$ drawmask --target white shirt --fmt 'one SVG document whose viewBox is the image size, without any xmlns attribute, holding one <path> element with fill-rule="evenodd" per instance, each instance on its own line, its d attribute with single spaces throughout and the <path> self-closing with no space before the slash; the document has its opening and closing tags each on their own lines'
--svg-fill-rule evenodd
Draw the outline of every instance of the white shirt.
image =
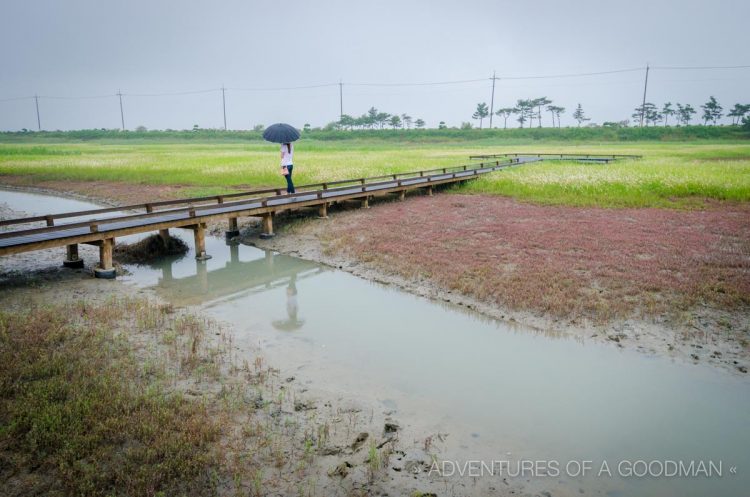
<svg viewBox="0 0 750 497">
<path fill-rule="evenodd" d="M 288 166 L 293 165 L 293 158 L 294 146 L 290 142 L 289 146 L 289 150 L 287 149 L 287 145 L 283 144 L 281 146 L 281 166 Z"/>
</svg>

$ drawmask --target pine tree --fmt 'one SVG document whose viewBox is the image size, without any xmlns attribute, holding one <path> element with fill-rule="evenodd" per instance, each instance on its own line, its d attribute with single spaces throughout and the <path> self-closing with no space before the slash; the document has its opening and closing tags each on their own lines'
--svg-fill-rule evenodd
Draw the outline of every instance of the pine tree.
<svg viewBox="0 0 750 497">
<path fill-rule="evenodd" d="M 668 124 L 669 115 L 670 116 L 675 115 L 676 111 L 672 108 L 672 102 L 668 102 L 663 105 L 663 107 L 661 113 L 663 115 L 664 119 L 664 124 L 665 128 Z"/>
<path fill-rule="evenodd" d="M 576 108 L 575 112 L 573 113 L 573 117 L 578 123 L 578 128 L 583 122 L 591 120 L 590 119 L 590 118 L 585 117 L 585 115 L 581 104 L 579 103 Z"/>
<path fill-rule="evenodd" d="M 721 118 L 723 114 L 723 108 L 718 103 L 714 96 L 710 96 L 709 101 L 705 104 L 700 107 L 703 109 L 703 114 L 704 126 L 709 122 L 707 121 L 712 121 L 715 126 L 717 121 L 717 120 Z"/>
<path fill-rule="evenodd" d="M 478 119 L 480 124 L 480 129 L 482 129 L 482 123 L 483 119 L 489 115 L 488 107 L 486 103 L 478 103 L 475 113 L 472 116 L 473 119 Z"/>
</svg>

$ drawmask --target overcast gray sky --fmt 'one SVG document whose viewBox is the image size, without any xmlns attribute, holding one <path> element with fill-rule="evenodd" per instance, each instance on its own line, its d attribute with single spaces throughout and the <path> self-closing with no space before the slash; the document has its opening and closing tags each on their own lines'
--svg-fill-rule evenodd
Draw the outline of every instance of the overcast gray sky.
<svg viewBox="0 0 750 497">
<path fill-rule="evenodd" d="M 131 95 L 210 90 L 226 86 L 228 126 L 237 130 L 278 121 L 319 126 L 339 118 L 339 86 L 298 90 L 241 91 L 234 88 L 271 88 L 344 83 L 344 113 L 358 116 L 372 106 L 389 113 L 406 113 L 435 127 L 441 119 L 453 126 L 469 120 L 478 101 L 490 103 L 491 71 L 502 77 L 566 74 L 654 66 L 718 66 L 750 64 L 746 36 L 750 5 L 747 0 L 631 0 L 627 1 L 587 0 L 492 1 L 488 0 L 281 1 L 109 0 L 3 0 L 0 6 L 0 100 L 34 95 L 64 97 L 107 95 L 102 98 L 76 99 L 40 98 L 42 129 L 118 128 L 121 122 L 116 92 L 122 90 L 126 127 L 171 128 L 222 127 L 221 93 L 217 91 L 187 95 L 152 97 Z M 579 101 L 593 122 L 628 119 L 642 98 L 644 71 L 586 77 L 497 81 L 494 108 L 512 105 L 517 99 L 546 96 L 567 109 L 561 124 L 572 125 L 572 110 Z M 726 110 L 735 103 L 750 103 L 750 69 L 702 71 L 653 69 L 650 76 L 648 100 L 660 105 L 665 101 L 690 103 L 696 108 L 714 94 Z M 33 99 L 0 101 L 0 130 L 37 129 Z M 352 86 L 356 83 L 436 82 L 481 79 L 486 81 L 453 85 L 417 86 Z"/>
</svg>

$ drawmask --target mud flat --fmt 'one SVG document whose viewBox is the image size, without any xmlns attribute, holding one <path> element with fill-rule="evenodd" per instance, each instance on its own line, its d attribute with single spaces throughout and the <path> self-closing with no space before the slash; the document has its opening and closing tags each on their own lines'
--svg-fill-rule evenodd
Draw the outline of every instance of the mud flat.
<svg viewBox="0 0 750 497">
<path fill-rule="evenodd" d="M 651 457 L 682 459 L 710 457 L 743 467 L 748 463 L 744 413 L 750 408 L 747 377 L 741 371 L 705 361 L 684 360 L 627 346 L 629 342 L 585 336 L 564 329 L 566 325 L 531 327 L 521 323 L 524 314 L 476 312 L 476 304 L 446 293 L 446 300 L 432 299 L 431 288 L 423 276 L 405 293 L 374 266 L 357 259 L 332 258 L 325 239 L 299 231 L 329 223 L 346 226 L 349 213 L 334 213 L 332 219 L 303 222 L 280 218 L 277 227 L 287 225 L 272 242 L 276 248 L 311 260 L 208 237 L 207 248 L 213 259 L 197 264 L 193 253 L 139 265 L 122 265 L 123 274 L 116 283 L 93 280 L 86 274 L 58 270 L 60 251 L 36 252 L 35 268 L 21 281 L 3 271 L 3 303 L 36 295 L 44 301 L 87 298 L 129 291 L 221 325 L 220 337 L 228 344 L 222 382 L 244 391 L 233 405 L 254 406 L 260 390 L 263 398 L 252 411 L 262 427 L 296 426 L 265 452 L 269 457 L 297 463 L 295 467 L 264 464 L 273 477 L 263 474 L 264 487 L 282 493 L 308 485 L 327 495 L 375 494 L 408 495 L 416 491 L 447 495 L 592 495 L 609 492 L 693 495 L 736 493 L 748 483 L 744 476 L 701 480 L 646 480 L 501 475 L 441 476 L 429 471 L 433 462 L 495 461 L 591 459 L 613 461 Z M 246 242 L 258 243 L 251 222 L 243 227 Z M 243 489 L 253 489 L 253 476 L 242 472 Z M 22 269 L 20 261 L 4 257 L 0 263 Z M 362 270 L 367 279 L 348 274 Z M 82 254 L 89 265 L 97 258 Z M 331 265 L 316 264 L 315 257 Z"/>
</svg>

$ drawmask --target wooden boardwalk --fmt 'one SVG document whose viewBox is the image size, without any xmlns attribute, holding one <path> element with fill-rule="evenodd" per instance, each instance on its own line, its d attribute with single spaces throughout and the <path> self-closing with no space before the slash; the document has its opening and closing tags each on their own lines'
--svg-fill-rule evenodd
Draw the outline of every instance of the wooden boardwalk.
<svg viewBox="0 0 750 497">
<path fill-rule="evenodd" d="M 197 259 L 205 259 L 211 257 L 205 253 L 205 231 L 207 223 L 223 220 L 228 222 L 227 237 L 238 235 L 237 218 L 252 216 L 262 218 L 262 237 L 273 237 L 273 215 L 279 211 L 316 207 L 320 217 L 327 217 L 327 209 L 330 203 L 351 200 L 360 200 L 362 207 L 368 207 L 371 197 L 397 194 L 402 201 L 408 190 L 424 189 L 430 196 L 435 186 L 466 181 L 501 169 L 546 159 L 541 154 L 482 156 L 493 160 L 460 166 L 366 178 L 361 178 L 299 186 L 295 194 L 282 194 L 281 189 L 263 189 L 224 195 L 174 200 L 7 220 L 0 220 L 0 226 L 26 225 L 30 223 L 43 223 L 41 226 L 0 232 L 0 256 L 65 246 L 68 253 L 63 264 L 68 267 L 82 267 L 83 262 L 78 256 L 78 243 L 97 245 L 100 250 L 100 261 L 95 276 L 113 279 L 115 272 L 111 261 L 115 238 L 147 232 L 158 232 L 166 239 L 169 227 L 193 229 Z M 553 159 L 558 160 L 563 156 L 555 154 Z M 594 156 L 589 157 L 615 158 L 612 156 Z"/>
</svg>

